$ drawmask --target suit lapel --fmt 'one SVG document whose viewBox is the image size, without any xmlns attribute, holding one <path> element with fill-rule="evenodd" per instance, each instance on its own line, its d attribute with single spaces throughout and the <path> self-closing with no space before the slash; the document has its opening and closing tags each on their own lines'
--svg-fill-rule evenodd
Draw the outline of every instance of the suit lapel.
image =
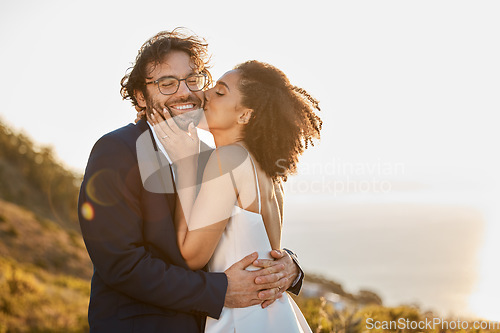
<svg viewBox="0 0 500 333">
<path fill-rule="evenodd" d="M 151 229 L 147 233 L 150 241 L 157 247 L 161 249 L 169 257 L 169 261 L 187 268 L 187 265 L 181 255 L 177 245 L 176 231 L 174 225 L 176 198 L 177 193 L 170 164 L 167 159 L 158 147 L 155 140 L 150 127 L 144 120 L 140 120 L 137 124 L 142 133 L 137 140 L 137 157 L 142 180 L 146 193 L 143 199 L 147 201 L 144 205 L 148 211 L 147 216 L 159 214 L 168 220 L 164 226 L 156 225 L 145 226 L 146 229 Z M 202 181 L 204 169 L 213 149 L 201 141 L 200 146 L 201 152 L 198 161 L 198 167 L 197 180 L 200 188 Z M 165 216 L 161 207 L 159 207 L 168 204 L 170 211 L 169 217 Z M 144 220 L 148 225 L 153 222 L 158 223 L 158 216 L 151 221 Z M 156 235 L 152 231 L 156 229 Z M 171 241 L 174 236 L 175 242 Z M 164 228 L 164 232 L 159 230 Z M 167 241 L 167 236 L 170 241 Z"/>
<path fill-rule="evenodd" d="M 142 182 L 145 189 L 149 192 L 171 194 L 176 193 L 172 173 L 169 162 L 162 152 L 158 149 L 150 128 L 145 122 L 141 120 L 138 123 L 144 130 L 137 139 L 136 144 L 137 158 Z"/>
</svg>

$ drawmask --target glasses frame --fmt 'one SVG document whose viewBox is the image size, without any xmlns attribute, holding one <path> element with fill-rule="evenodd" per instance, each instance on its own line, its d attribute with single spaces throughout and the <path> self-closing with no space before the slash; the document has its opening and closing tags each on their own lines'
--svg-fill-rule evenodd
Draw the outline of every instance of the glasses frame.
<svg viewBox="0 0 500 333">
<path fill-rule="evenodd" d="M 180 86 L 181 81 L 185 81 L 186 87 L 192 92 L 196 92 L 201 91 L 205 88 L 206 88 L 209 82 L 207 74 L 203 73 L 198 73 L 194 74 L 191 74 L 187 76 L 187 77 L 183 79 L 179 79 L 173 76 L 162 77 L 154 81 L 150 82 L 146 82 L 145 85 L 153 84 L 157 84 L 158 90 L 162 95 L 171 95 L 175 94 L 178 90 Z M 175 90 L 173 93 L 167 94 L 163 93 L 160 88 L 159 83 L 162 80 L 167 78 L 176 79 L 177 81 L 177 85 Z M 205 79 L 205 83 L 203 87 L 197 90 L 194 90 L 190 88 L 186 81 L 188 78 L 195 76 L 199 76 L 197 75 L 202 75 Z"/>
</svg>

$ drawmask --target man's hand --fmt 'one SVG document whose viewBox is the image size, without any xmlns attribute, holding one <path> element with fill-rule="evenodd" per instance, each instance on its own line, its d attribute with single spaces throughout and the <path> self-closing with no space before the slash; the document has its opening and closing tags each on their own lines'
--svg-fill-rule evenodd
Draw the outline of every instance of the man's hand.
<svg viewBox="0 0 500 333">
<path fill-rule="evenodd" d="M 225 299 L 225 306 L 231 308 L 240 308 L 263 303 L 263 301 L 271 303 L 282 296 L 282 292 L 278 292 L 278 286 L 272 288 L 275 290 L 267 291 L 264 290 L 263 284 L 256 284 L 256 280 L 260 278 L 269 279 L 269 276 L 273 276 L 282 272 L 286 266 L 280 263 L 272 265 L 267 265 L 265 269 L 254 271 L 247 271 L 245 268 L 253 264 L 258 257 L 256 252 L 249 255 L 233 265 L 225 271 L 228 279 L 228 286 Z M 267 260 L 276 263 L 277 261 Z"/>
<path fill-rule="evenodd" d="M 254 266 L 263 268 L 263 271 L 269 270 L 273 267 L 282 265 L 283 269 L 275 273 L 271 273 L 259 276 L 255 279 L 255 283 L 261 287 L 259 288 L 265 290 L 260 291 L 258 295 L 259 299 L 263 300 L 262 307 L 263 309 L 273 303 L 275 299 L 280 298 L 283 292 L 290 288 L 292 284 L 298 276 L 299 272 L 299 269 L 288 253 L 282 250 L 273 250 L 270 254 L 276 260 L 260 259 L 253 262 Z"/>
</svg>

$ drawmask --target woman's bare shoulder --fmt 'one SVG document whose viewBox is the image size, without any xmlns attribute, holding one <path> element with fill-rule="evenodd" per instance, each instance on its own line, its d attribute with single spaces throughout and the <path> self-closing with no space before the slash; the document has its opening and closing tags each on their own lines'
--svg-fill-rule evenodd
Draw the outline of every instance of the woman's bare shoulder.
<svg viewBox="0 0 500 333">
<path fill-rule="evenodd" d="M 247 150 L 239 145 L 234 144 L 219 147 L 213 151 L 207 163 L 205 171 L 205 175 L 211 178 L 215 176 L 220 176 L 227 173 L 237 171 L 249 161 L 249 154 Z"/>
</svg>

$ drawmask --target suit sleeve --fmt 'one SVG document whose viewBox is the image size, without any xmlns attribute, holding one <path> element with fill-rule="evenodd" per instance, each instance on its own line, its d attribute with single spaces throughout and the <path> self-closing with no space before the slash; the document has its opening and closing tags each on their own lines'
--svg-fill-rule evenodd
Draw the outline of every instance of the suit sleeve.
<svg viewBox="0 0 500 333">
<path fill-rule="evenodd" d="M 136 153 L 119 136 L 106 135 L 97 142 L 91 153 L 80 192 L 79 203 L 79 216 L 82 232 L 86 246 L 95 268 L 95 272 L 102 278 L 107 285 L 139 301 L 172 310 L 193 313 L 203 313 L 214 318 L 218 318 L 223 307 L 227 284 L 227 276 L 223 273 L 209 273 L 202 271 L 192 271 L 186 268 L 173 265 L 153 256 L 147 250 L 143 236 L 143 221 L 141 209 L 141 196 L 142 184 L 137 166 Z"/>
<path fill-rule="evenodd" d="M 284 250 L 288 253 L 289 253 L 292 259 L 297 266 L 299 270 L 299 274 L 298 278 L 287 291 L 288 291 L 296 295 L 298 295 L 299 294 L 302 287 L 303 280 L 305 275 L 298 261 L 297 255 L 292 251 L 288 249 L 284 248 L 283 250 Z"/>
</svg>

